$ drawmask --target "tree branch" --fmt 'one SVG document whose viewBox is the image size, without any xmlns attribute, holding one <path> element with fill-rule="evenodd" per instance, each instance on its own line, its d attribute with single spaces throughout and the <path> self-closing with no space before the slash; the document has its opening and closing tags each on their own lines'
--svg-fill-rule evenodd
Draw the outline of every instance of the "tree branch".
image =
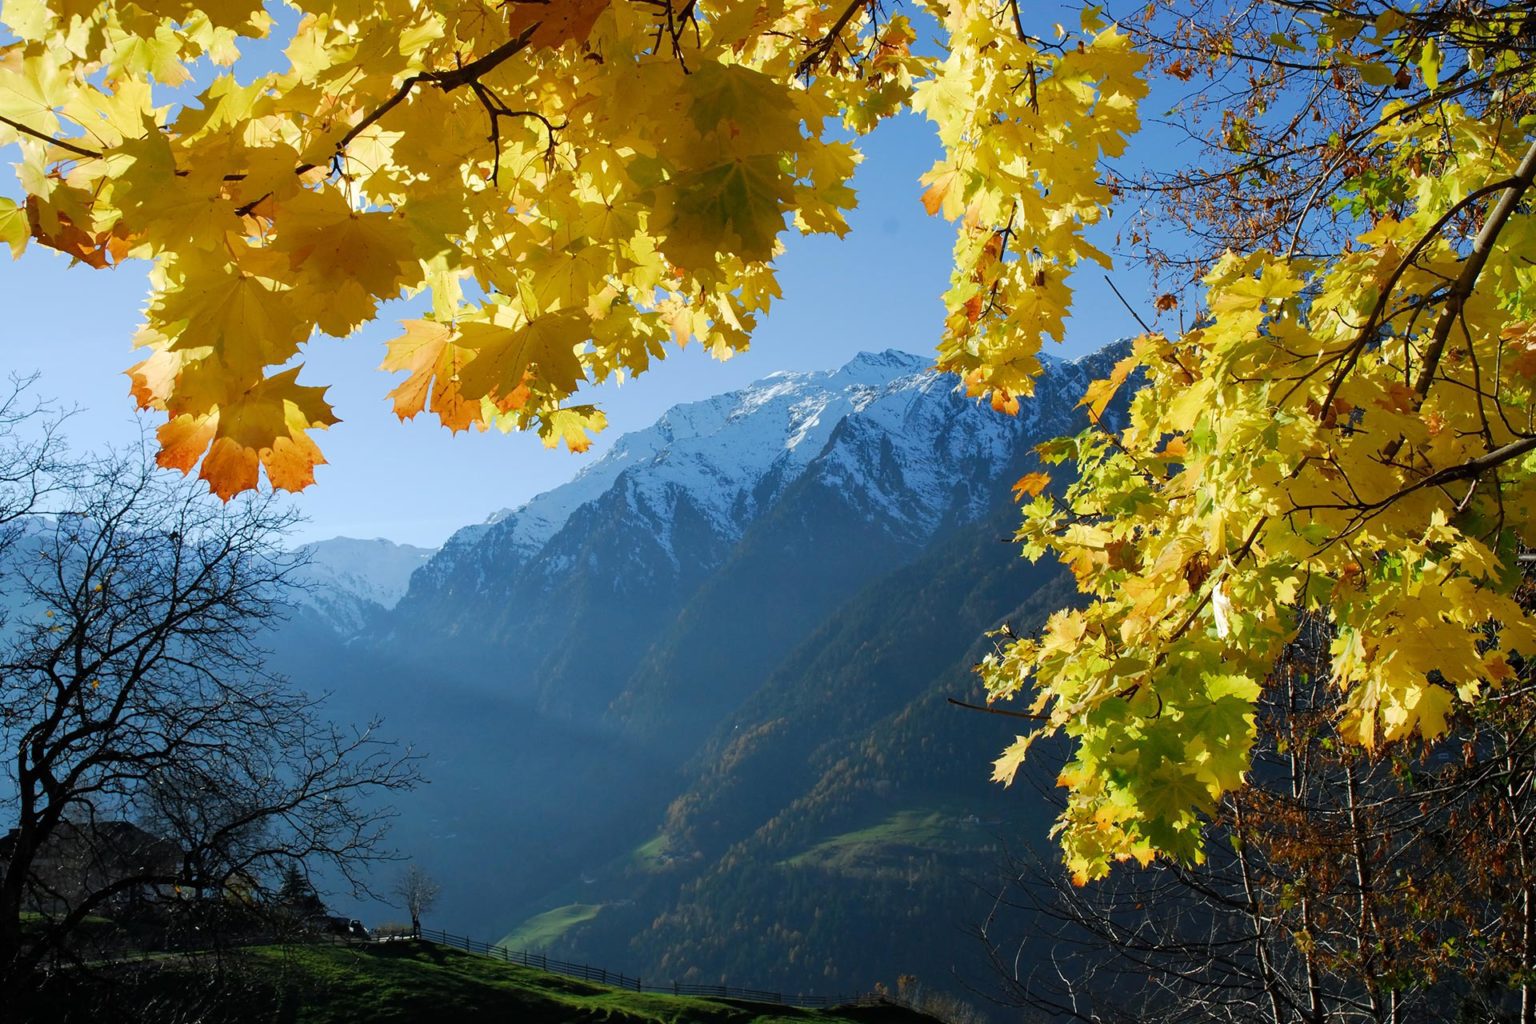
<svg viewBox="0 0 1536 1024">
<path fill-rule="evenodd" d="M 995 715 L 1039 721 L 1047 721 L 1049 716 L 1042 714 L 1037 714 L 972 704 L 949 696 L 946 700 L 949 704 L 966 709 Z"/>
<path fill-rule="evenodd" d="M 441 72 L 423 72 L 406 79 L 391 97 L 372 111 L 343 135 L 335 144 L 335 151 L 340 152 L 352 141 L 406 99 L 418 85 L 425 83 L 434 85 L 446 94 L 474 82 L 525 48 L 538 26 L 537 22 L 519 35 L 472 62 L 454 70 Z M 299 175 L 315 168 L 319 165 L 306 162 L 294 170 Z"/>
<path fill-rule="evenodd" d="M 1478 278 L 1492 251 L 1494 242 L 1525 192 L 1530 188 L 1536 176 L 1536 142 L 1533 142 L 1524 155 L 1510 183 L 1474 241 L 1473 247 L 1449 293 L 1442 313 L 1434 328 L 1431 343 L 1424 356 L 1419 378 L 1413 387 L 1420 403 L 1426 397 L 1451 330 L 1465 303 L 1472 293 Z"/>
<path fill-rule="evenodd" d="M 104 155 L 102 153 L 85 149 L 63 140 L 57 139 L 10 118 L 0 115 L 0 122 L 18 131 L 86 158 L 99 159 Z"/>
<path fill-rule="evenodd" d="M 872 4 L 873 0 L 852 0 L 834 24 L 823 37 L 814 44 L 796 67 L 796 73 L 801 76 L 808 76 L 811 72 L 832 50 L 845 27 L 859 11 Z"/>
</svg>

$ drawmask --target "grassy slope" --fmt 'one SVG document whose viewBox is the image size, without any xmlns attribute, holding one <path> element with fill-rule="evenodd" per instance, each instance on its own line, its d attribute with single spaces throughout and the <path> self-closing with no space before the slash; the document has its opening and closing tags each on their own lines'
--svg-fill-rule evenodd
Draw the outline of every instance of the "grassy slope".
<svg viewBox="0 0 1536 1024">
<path fill-rule="evenodd" d="M 782 862 L 790 866 L 804 865 L 831 868 L 849 859 L 868 859 L 896 853 L 948 848 L 970 837 L 962 818 L 963 813 L 947 808 L 926 806 L 897 811 L 869 826 L 831 836 Z"/>
<path fill-rule="evenodd" d="M 462 1024 L 479 1021 L 514 1022 L 530 1024 L 776 1024 L 929 1024 L 933 1018 L 890 1006 L 807 1010 L 736 1001 L 640 994 L 535 971 L 444 947 L 412 943 L 393 943 L 368 946 L 321 946 L 285 951 L 263 951 L 262 956 L 298 982 L 302 991 L 297 1024 Z"/>
<path fill-rule="evenodd" d="M 602 909 L 602 905 L 576 903 L 559 907 L 528 919 L 501 939 L 498 945 L 514 951 L 528 950 L 537 952 L 547 947 L 573 926 L 594 919 Z"/>
</svg>

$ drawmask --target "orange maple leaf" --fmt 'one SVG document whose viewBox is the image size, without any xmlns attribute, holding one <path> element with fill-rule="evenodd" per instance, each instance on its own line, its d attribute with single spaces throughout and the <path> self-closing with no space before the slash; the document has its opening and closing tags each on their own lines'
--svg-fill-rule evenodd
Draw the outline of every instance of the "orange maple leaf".
<svg viewBox="0 0 1536 1024">
<path fill-rule="evenodd" d="M 213 441 L 217 418 L 216 414 L 203 416 L 181 415 L 173 417 L 157 429 L 156 434 L 161 449 L 156 456 L 156 463 L 163 468 L 177 469 L 183 473 L 189 473 Z"/>
<path fill-rule="evenodd" d="M 1018 479 L 1013 485 L 1012 490 L 1015 501 L 1022 501 L 1026 495 L 1032 497 L 1038 496 L 1050 482 L 1051 478 L 1048 474 L 1039 472 L 1032 472 Z"/>
<path fill-rule="evenodd" d="M 226 501 L 236 494 L 256 488 L 259 477 L 259 456 L 256 450 L 242 445 L 228 437 L 215 439 L 204 459 L 199 476 L 207 483 L 214 494 Z"/>
<path fill-rule="evenodd" d="M 92 233 L 82 228 L 61 210 L 49 209 L 48 214 L 56 223 L 50 226 L 44 222 L 43 213 L 36 196 L 28 195 L 26 202 L 26 210 L 31 236 L 42 244 L 65 254 L 96 269 L 106 268 L 121 262 L 134 244 L 134 239 L 119 224 L 106 231 Z"/>
<path fill-rule="evenodd" d="M 454 433 L 482 424 L 482 407 L 479 399 L 466 399 L 459 388 L 459 374 L 474 353 L 453 341 L 458 335 L 452 326 L 428 320 L 415 320 L 402 322 L 405 333 L 387 343 L 387 354 L 379 368 L 388 371 L 406 370 L 410 376 L 389 393 L 396 415 L 404 421 L 429 408 L 444 426 Z"/>
<path fill-rule="evenodd" d="M 314 468 L 326 462 L 319 448 L 306 432 L 298 432 L 291 436 L 276 439 L 271 448 L 260 451 L 258 455 L 271 483 L 275 488 L 296 492 L 315 482 Z"/>
<path fill-rule="evenodd" d="M 323 398 L 324 388 L 297 385 L 298 366 L 262 381 L 205 413 L 176 414 L 156 431 L 161 448 L 155 459 L 158 465 L 188 473 L 201 462 L 199 475 L 223 501 L 257 486 L 262 467 L 275 488 L 296 491 L 314 482 L 313 468 L 325 460 L 307 432 L 339 422 Z"/>
</svg>

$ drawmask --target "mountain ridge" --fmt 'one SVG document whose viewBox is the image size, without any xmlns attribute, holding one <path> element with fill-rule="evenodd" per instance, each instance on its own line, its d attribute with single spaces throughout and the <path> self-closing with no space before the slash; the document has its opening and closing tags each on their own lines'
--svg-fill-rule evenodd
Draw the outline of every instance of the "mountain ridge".
<svg viewBox="0 0 1536 1024">
<path fill-rule="evenodd" d="M 767 592 L 788 561 L 841 560 L 848 585 L 828 591 L 829 599 L 850 594 L 871 573 L 914 557 L 939 534 L 978 517 L 1003 493 L 999 485 L 1033 462 L 1033 442 L 1069 430 L 1094 361 L 1049 361 L 1035 399 L 1016 417 L 1003 416 L 959 394 L 957 378 L 931 372 L 928 360 L 895 349 L 862 354 L 836 370 L 772 374 L 747 388 L 670 409 L 649 428 L 628 434 L 582 474 L 490 522 L 461 529 L 418 571 L 396 609 L 382 619 L 378 639 L 405 657 L 455 658 L 470 675 L 525 696 L 544 711 L 568 716 L 590 714 L 595 706 L 616 720 L 645 704 L 666 664 L 650 657 L 688 617 L 685 610 L 700 594 Z M 745 551 L 754 551 L 760 573 L 731 568 Z M 796 630 L 826 607 L 806 607 Z M 851 554 L 862 544 L 871 550 L 862 565 Z M 765 615 L 760 606 L 742 609 L 742 615 Z"/>
</svg>

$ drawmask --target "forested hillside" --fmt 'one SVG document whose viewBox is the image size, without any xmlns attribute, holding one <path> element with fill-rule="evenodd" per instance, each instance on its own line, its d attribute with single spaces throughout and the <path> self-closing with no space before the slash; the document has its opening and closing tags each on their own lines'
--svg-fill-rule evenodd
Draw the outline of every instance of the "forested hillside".
<svg viewBox="0 0 1536 1024">
<path fill-rule="evenodd" d="M 691 766 L 686 790 L 671 803 L 659 835 L 592 889 L 610 895 L 615 902 L 553 947 L 570 953 L 639 962 L 648 971 L 702 978 L 756 976 L 784 985 L 813 979 L 830 988 L 906 973 L 943 983 L 978 968 L 981 948 L 966 937 L 988 911 L 986 892 L 1001 871 L 1003 846 L 1042 840 L 1052 812 L 1044 803 L 989 786 L 983 772 L 989 747 L 1010 738 L 1009 722 L 949 706 L 946 696 L 972 697 L 976 685 L 968 668 L 982 651 L 981 631 L 1005 619 L 1027 630 L 1070 595 L 1057 572 L 994 556 L 1006 525 L 1006 513 L 962 531 L 918 562 L 863 589 L 778 667 L 750 702 L 724 723 Z"/>
</svg>

